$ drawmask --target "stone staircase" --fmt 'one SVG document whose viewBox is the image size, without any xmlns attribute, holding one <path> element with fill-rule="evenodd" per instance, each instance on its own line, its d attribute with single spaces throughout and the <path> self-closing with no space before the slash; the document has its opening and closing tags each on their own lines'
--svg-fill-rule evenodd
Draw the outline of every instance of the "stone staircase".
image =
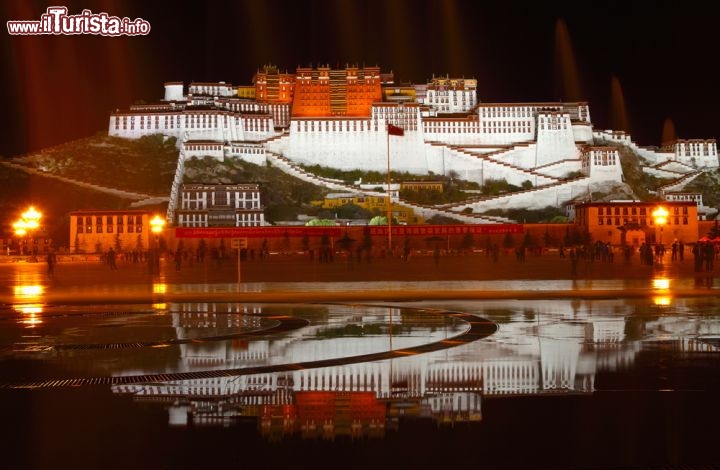
<svg viewBox="0 0 720 470">
<path fill-rule="evenodd" d="M 657 193 L 662 194 L 668 192 L 677 191 L 681 190 L 689 183 L 700 175 L 705 172 L 702 170 L 696 170 L 689 173 L 683 175 L 679 178 L 671 183 L 662 186 L 658 188 Z"/>
<path fill-rule="evenodd" d="M 439 143 L 441 142 L 429 142 L 430 145 L 444 147 L 451 154 L 461 155 L 482 161 L 486 172 L 492 172 L 507 173 L 508 171 L 515 174 L 518 181 L 528 180 L 537 186 L 559 181 L 561 179 L 534 170 L 517 166 L 499 159 L 499 157 L 506 155 L 516 150 L 520 146 L 515 146 L 507 147 L 485 153 L 478 153 L 467 150 L 473 147 Z"/>
<path fill-rule="evenodd" d="M 290 175 L 312 184 L 343 192 L 364 194 L 368 196 L 387 197 L 387 193 L 363 189 L 353 185 L 349 185 L 341 180 L 320 177 L 305 170 L 287 158 L 275 152 L 266 149 L 266 156 L 268 161 L 272 165 Z M 483 224 L 515 223 L 509 219 L 498 217 L 492 217 L 469 213 L 462 213 L 435 206 L 426 206 L 397 199 L 393 201 L 410 208 L 416 213 L 427 219 L 437 215 L 451 218 L 466 223 Z"/>
<path fill-rule="evenodd" d="M 476 197 L 461 202 L 443 205 L 441 208 L 452 211 L 460 211 L 470 209 L 474 212 L 484 212 L 495 209 L 525 208 L 530 209 L 541 209 L 548 205 L 559 207 L 564 203 L 582 194 L 587 193 L 591 181 L 589 177 L 581 177 L 573 179 L 555 182 L 545 185 L 501 195 Z M 553 204 L 542 204 L 542 200 L 553 200 Z"/>
</svg>

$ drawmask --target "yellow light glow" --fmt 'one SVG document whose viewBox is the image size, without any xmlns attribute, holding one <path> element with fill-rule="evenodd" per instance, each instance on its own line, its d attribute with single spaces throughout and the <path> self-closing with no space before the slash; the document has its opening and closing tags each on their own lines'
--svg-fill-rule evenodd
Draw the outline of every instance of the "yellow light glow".
<svg viewBox="0 0 720 470">
<path fill-rule="evenodd" d="M 167 292 L 167 284 L 161 283 L 154 283 L 153 286 L 153 293 L 158 294 L 163 294 Z"/>
<path fill-rule="evenodd" d="M 672 297 L 669 292 L 670 288 L 670 278 L 659 277 L 652 280 L 652 287 L 658 291 L 659 295 L 653 296 L 653 301 L 655 305 L 660 306 L 667 306 L 671 305 Z"/>
<path fill-rule="evenodd" d="M 167 310 L 167 304 L 165 303 L 156 303 L 152 305 L 153 309 L 158 310 Z"/>
<path fill-rule="evenodd" d="M 42 216 L 42 214 L 36 210 L 32 205 L 27 211 L 22 214 L 22 218 L 26 220 L 33 221 L 37 222 Z"/>
<path fill-rule="evenodd" d="M 33 298 L 37 298 L 43 295 L 44 287 L 40 285 L 20 285 L 14 287 L 14 293 L 16 297 L 24 299 Z"/>
<path fill-rule="evenodd" d="M 652 212 L 652 216 L 656 225 L 665 225 L 667 222 L 667 218 L 669 213 L 664 207 L 660 206 Z"/>
<path fill-rule="evenodd" d="M 13 227 L 14 233 L 18 236 L 22 236 L 26 235 L 27 231 L 27 226 L 26 221 L 25 221 L 21 219 L 13 223 Z"/>
<path fill-rule="evenodd" d="M 21 214 L 21 218 L 13 223 L 13 229 L 16 236 L 25 236 L 28 232 L 39 228 L 39 221 L 43 215 L 36 210 L 32 205 L 27 211 Z"/>
<path fill-rule="evenodd" d="M 42 321 L 41 317 L 38 317 L 33 314 L 31 314 L 26 317 L 23 318 L 20 323 L 27 326 L 28 327 L 33 328 L 38 325 L 42 323 Z"/>
<path fill-rule="evenodd" d="M 158 215 L 155 215 L 150 221 L 151 231 L 156 234 L 160 233 L 163 229 L 166 223 L 166 222 L 163 218 Z"/>
<path fill-rule="evenodd" d="M 44 307 L 40 304 L 17 304 L 13 306 L 14 310 L 24 315 L 34 315 L 42 313 Z M 22 322 L 25 323 L 25 321 Z"/>
</svg>

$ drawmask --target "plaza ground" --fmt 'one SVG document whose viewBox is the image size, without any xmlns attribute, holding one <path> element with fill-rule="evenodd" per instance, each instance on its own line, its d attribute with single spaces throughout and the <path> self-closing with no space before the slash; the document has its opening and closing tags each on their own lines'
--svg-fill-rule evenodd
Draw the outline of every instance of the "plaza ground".
<svg viewBox="0 0 720 470">
<path fill-rule="evenodd" d="M 238 263 L 240 283 L 285 282 L 306 282 L 313 283 L 392 281 L 482 281 L 491 280 L 644 279 L 661 276 L 671 278 L 713 278 L 714 271 L 695 272 L 693 254 L 686 254 L 683 260 L 671 260 L 667 253 L 662 262 L 651 265 L 642 264 L 636 253 L 628 260 L 616 257 L 612 262 L 579 258 L 574 270 L 569 256 L 561 257 L 556 251 L 540 255 L 527 254 L 524 261 L 518 260 L 513 252 L 502 252 L 496 260 L 481 252 L 467 253 L 442 253 L 437 259 L 432 252 L 415 252 L 406 261 L 399 257 L 350 257 L 347 252 L 337 252 L 332 262 L 320 262 L 317 256 L 311 258 L 307 253 L 277 254 L 238 261 L 236 257 L 214 260 L 206 258 L 203 263 L 187 256 L 177 268 L 170 252 L 162 256 L 159 269 L 152 270 L 146 260 L 135 262 L 118 257 L 115 271 L 97 255 L 60 255 L 54 274 L 48 276 L 45 259 L 39 258 L 37 263 L 29 263 L 26 258 L 0 258 L 0 271 L 14 267 L 36 265 L 33 270 L 46 276 L 49 283 L 55 286 L 93 284 L 124 284 L 141 283 L 161 277 L 166 284 L 206 284 L 238 282 Z"/>
</svg>

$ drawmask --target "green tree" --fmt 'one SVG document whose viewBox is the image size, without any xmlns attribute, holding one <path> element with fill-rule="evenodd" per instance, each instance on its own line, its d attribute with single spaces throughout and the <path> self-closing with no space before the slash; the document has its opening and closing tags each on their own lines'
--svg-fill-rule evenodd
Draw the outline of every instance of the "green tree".
<svg viewBox="0 0 720 470">
<path fill-rule="evenodd" d="M 308 221 L 305 225 L 308 226 L 335 226 L 336 224 L 334 220 L 328 219 L 313 219 Z"/>
</svg>

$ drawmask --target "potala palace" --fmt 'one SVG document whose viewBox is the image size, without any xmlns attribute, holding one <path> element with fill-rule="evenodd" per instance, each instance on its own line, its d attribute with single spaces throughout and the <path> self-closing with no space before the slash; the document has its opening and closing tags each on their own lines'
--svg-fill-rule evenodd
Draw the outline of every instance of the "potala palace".
<svg viewBox="0 0 720 470">
<path fill-rule="evenodd" d="M 281 72 L 276 66 L 264 66 L 254 75 L 252 85 L 235 86 L 229 83 L 166 82 L 164 98 L 157 103 L 134 105 L 127 110 L 117 110 L 109 116 L 109 135 L 133 139 L 157 133 L 178 138 L 179 154 L 176 176 L 170 196 L 168 218 L 172 221 L 185 161 L 193 157 L 236 158 L 261 165 L 270 164 L 300 178 L 339 191 L 384 195 L 359 185 L 355 187 L 307 173 L 301 166 L 316 165 L 344 170 L 395 171 L 421 175 L 451 175 L 483 185 L 486 180 L 501 180 L 530 189 L 501 196 L 479 198 L 441 207 L 410 207 L 428 217 L 438 213 L 471 223 L 497 223 L 499 219 L 479 215 L 491 209 L 562 207 L 572 200 L 585 199 L 595 186 L 623 182 L 618 146 L 626 146 L 643 158 L 646 172 L 678 181 L 666 190 L 675 192 L 703 171 L 719 167 L 715 139 L 677 140 L 659 149 L 638 146 L 626 132 L 595 129 L 587 102 L 483 103 L 478 100 L 476 79 L 433 78 L 426 84 L 395 84 L 393 74 L 381 72 L 379 67 L 333 69 L 329 67 L 297 68 L 294 73 Z M 389 125 L 403 129 L 402 135 L 388 135 Z"/>
</svg>

